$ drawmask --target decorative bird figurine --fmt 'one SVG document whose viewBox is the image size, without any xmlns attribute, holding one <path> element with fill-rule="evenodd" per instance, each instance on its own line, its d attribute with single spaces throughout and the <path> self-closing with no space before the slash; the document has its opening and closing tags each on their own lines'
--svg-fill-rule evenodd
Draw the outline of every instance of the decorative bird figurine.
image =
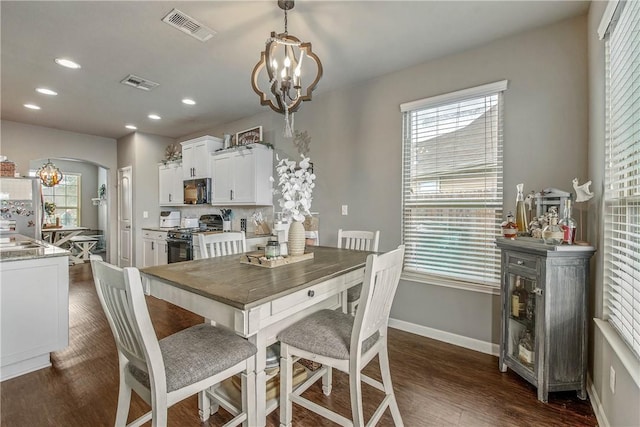
<svg viewBox="0 0 640 427">
<path fill-rule="evenodd" d="M 575 202 L 582 202 L 590 200 L 595 194 L 588 189 L 591 184 L 591 180 L 588 181 L 578 186 L 578 179 L 574 178 L 572 181 L 574 190 L 576 194 L 576 198 Z"/>
</svg>

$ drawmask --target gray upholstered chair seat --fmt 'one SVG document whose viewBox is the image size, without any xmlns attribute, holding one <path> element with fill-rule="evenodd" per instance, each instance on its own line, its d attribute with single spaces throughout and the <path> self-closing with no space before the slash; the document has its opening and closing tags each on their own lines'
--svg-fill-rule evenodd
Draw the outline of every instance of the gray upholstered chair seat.
<svg viewBox="0 0 640 427">
<path fill-rule="evenodd" d="M 351 338 L 354 320 L 353 316 L 338 311 L 325 309 L 317 312 L 292 325 L 277 335 L 279 341 L 294 347 L 320 355 L 343 360 L 349 359 Z M 363 342 L 362 349 L 363 353 L 367 351 L 375 344 L 380 334 L 376 332 Z"/>
<path fill-rule="evenodd" d="M 199 324 L 176 333 L 159 341 L 160 348 L 166 371 L 167 385 L 167 391 L 170 392 L 181 388 L 212 376 L 242 361 L 255 354 L 257 350 L 255 346 L 232 332 L 217 328 L 207 324 Z M 150 387 L 148 374 L 144 371 L 129 363 L 128 368 L 132 375 L 146 387 Z"/>
<path fill-rule="evenodd" d="M 348 289 L 347 294 L 347 302 L 353 302 L 359 300 L 361 295 L 362 288 L 362 284 L 358 284 L 358 285 L 352 287 Z"/>
</svg>

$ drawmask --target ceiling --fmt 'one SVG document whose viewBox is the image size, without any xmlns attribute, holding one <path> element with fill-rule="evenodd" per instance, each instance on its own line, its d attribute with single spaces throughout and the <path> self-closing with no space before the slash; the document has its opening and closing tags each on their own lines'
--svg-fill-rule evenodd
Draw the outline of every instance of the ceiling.
<svg viewBox="0 0 640 427">
<path fill-rule="evenodd" d="M 177 138 L 264 111 L 250 85 L 251 72 L 271 31 L 283 32 L 284 17 L 275 0 L 261 1 L 12 1 L 2 0 L 1 6 L 1 119 L 118 139 L 130 132 L 124 124 L 136 124 L 138 131 Z M 288 33 L 310 43 L 324 65 L 324 74 L 313 96 L 487 43 L 492 40 L 585 13 L 589 6 L 589 1 L 327 1 L 298 0 L 288 19 Z M 174 7 L 218 33 L 206 42 L 201 42 L 160 21 Z M 161 84 L 150 92 L 118 83 L 131 73 Z M 54 64 L 55 57 L 68 57 L 81 64 L 81 70 L 70 70 Z M 40 95 L 34 88 L 43 86 L 58 91 L 58 96 Z M 192 107 L 182 104 L 183 97 L 191 97 L 198 103 Z M 42 110 L 26 110 L 24 103 L 36 103 Z M 159 114 L 163 120 L 153 121 L 146 117 L 151 113 Z"/>
</svg>

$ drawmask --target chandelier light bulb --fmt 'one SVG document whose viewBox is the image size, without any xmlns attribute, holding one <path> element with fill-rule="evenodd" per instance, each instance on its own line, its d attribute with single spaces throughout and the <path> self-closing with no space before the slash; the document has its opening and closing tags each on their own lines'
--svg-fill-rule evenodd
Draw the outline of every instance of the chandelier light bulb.
<svg viewBox="0 0 640 427">
<path fill-rule="evenodd" d="M 289 67 L 291 66 L 291 61 L 289 57 L 287 56 L 285 56 L 284 63 L 284 67 L 288 68 Z"/>
</svg>

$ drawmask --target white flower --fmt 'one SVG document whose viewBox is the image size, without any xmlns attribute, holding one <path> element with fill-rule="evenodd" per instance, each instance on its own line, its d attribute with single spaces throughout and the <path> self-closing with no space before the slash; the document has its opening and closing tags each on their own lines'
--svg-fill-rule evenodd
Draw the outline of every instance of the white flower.
<svg viewBox="0 0 640 427">
<path fill-rule="evenodd" d="M 317 176 L 309 171 L 310 163 L 310 159 L 301 155 L 302 159 L 296 168 L 296 162 L 288 159 L 280 159 L 276 156 L 278 162 L 276 169 L 279 177 L 278 182 L 279 189 L 274 189 L 274 194 L 281 194 L 282 196 L 279 200 L 279 204 L 285 217 L 291 218 L 297 221 L 304 221 L 306 215 L 310 215 L 310 211 L 312 199 L 312 191 L 315 186 L 314 180 Z M 275 182 L 272 176 L 269 181 Z"/>
</svg>

